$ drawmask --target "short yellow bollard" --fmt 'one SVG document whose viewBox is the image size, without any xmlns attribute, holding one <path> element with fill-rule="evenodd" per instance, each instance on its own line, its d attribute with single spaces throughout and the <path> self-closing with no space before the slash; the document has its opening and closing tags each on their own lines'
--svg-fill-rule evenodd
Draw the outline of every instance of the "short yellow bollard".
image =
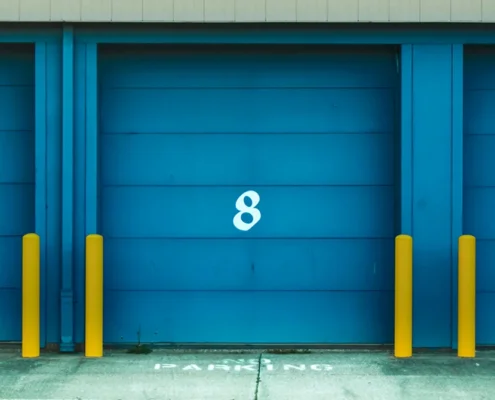
<svg viewBox="0 0 495 400">
<path fill-rule="evenodd" d="M 395 240 L 395 340 L 394 349 L 395 357 L 400 358 L 412 357 L 412 261 L 413 257 L 412 250 L 412 237 L 408 235 L 398 235 Z"/>
<path fill-rule="evenodd" d="M 103 357 L 103 239 L 102 235 L 92 234 L 87 236 L 86 241 L 86 271 L 85 308 L 86 312 L 85 329 L 85 357 Z"/>
<path fill-rule="evenodd" d="M 27 358 L 39 357 L 40 353 L 40 239 L 38 234 L 30 233 L 23 236 L 22 243 L 22 357 Z"/>
<path fill-rule="evenodd" d="M 459 237 L 458 246 L 458 356 L 461 357 L 471 358 L 475 357 L 475 349 L 476 345 L 475 336 L 475 319 L 476 287 L 476 240 L 474 236 L 468 235 L 463 235 Z"/>
</svg>

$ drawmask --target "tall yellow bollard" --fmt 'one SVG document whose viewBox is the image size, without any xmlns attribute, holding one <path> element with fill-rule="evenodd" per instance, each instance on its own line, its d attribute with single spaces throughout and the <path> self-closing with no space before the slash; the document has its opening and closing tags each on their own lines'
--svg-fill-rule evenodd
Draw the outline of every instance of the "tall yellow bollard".
<svg viewBox="0 0 495 400">
<path fill-rule="evenodd" d="M 86 271 L 85 308 L 86 312 L 85 329 L 85 357 L 103 357 L 103 237 L 100 235 L 92 234 L 87 236 L 86 241 Z"/>
<path fill-rule="evenodd" d="M 476 240 L 474 236 L 468 235 L 463 235 L 459 237 L 458 245 L 458 357 L 475 357 L 475 349 L 476 345 L 475 336 L 475 319 L 476 287 Z"/>
<path fill-rule="evenodd" d="M 395 342 L 394 349 L 395 357 L 404 358 L 412 356 L 412 262 L 413 258 L 412 249 L 412 237 L 407 235 L 398 235 L 395 240 Z"/>
<path fill-rule="evenodd" d="M 22 243 L 22 357 L 27 358 L 39 357 L 40 353 L 40 239 L 38 234 L 30 233 L 23 236 Z"/>
</svg>

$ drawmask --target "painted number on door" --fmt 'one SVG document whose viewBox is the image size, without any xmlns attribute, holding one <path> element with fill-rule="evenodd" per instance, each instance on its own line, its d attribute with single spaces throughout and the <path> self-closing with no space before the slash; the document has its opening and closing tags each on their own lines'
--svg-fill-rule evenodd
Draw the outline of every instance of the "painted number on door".
<svg viewBox="0 0 495 400">
<path fill-rule="evenodd" d="M 261 218 L 261 214 L 260 210 L 256 208 L 260 201 L 260 197 L 258 193 L 252 190 L 244 192 L 237 200 L 236 203 L 236 208 L 239 212 L 234 216 L 233 221 L 234 226 L 238 229 L 242 231 L 248 231 L 255 225 L 259 222 Z M 247 214 L 252 217 L 252 222 L 247 223 L 242 220 L 242 215 Z M 246 205 L 245 200 L 247 198 L 251 199 L 251 206 Z"/>
</svg>

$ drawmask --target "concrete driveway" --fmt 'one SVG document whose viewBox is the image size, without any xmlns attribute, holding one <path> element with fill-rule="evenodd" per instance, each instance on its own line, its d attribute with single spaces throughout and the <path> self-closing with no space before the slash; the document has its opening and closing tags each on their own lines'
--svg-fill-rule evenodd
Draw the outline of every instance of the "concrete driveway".
<svg viewBox="0 0 495 400">
<path fill-rule="evenodd" d="M 495 399 L 495 352 L 478 352 L 476 359 L 458 359 L 455 354 L 416 354 L 409 360 L 397 360 L 387 351 L 305 351 L 290 354 L 265 351 L 202 351 L 156 350 L 149 354 L 129 354 L 124 351 L 107 351 L 102 359 L 87 359 L 81 354 L 62 355 L 46 353 L 35 359 L 22 359 L 18 350 L 0 350 L 0 399 L 19 400 L 37 399 L 42 400 L 74 399 L 81 400 L 305 400 L 379 400 L 400 400 L 404 399 L 431 400 L 462 400 Z"/>
</svg>

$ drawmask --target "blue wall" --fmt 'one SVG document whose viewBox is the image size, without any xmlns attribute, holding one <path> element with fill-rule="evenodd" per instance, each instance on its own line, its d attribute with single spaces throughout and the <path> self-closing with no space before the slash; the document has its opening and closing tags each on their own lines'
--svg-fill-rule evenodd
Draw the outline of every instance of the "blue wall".
<svg viewBox="0 0 495 400">
<path fill-rule="evenodd" d="M 465 66 L 465 94 L 464 155 L 465 170 L 464 179 L 464 229 L 477 237 L 477 297 L 478 301 L 477 312 L 478 319 L 477 330 L 477 342 L 481 344 L 491 344 L 495 335 L 495 316 L 493 311 L 495 307 L 495 222 L 494 214 L 495 194 L 495 157 L 495 127 L 493 113 L 495 98 L 495 47 L 466 47 Z"/>
<path fill-rule="evenodd" d="M 74 343 L 82 342 L 84 337 L 84 239 L 87 234 L 98 232 L 98 80 L 97 55 L 98 43 L 273 43 L 396 44 L 402 49 L 396 63 L 401 75 L 401 128 L 400 155 L 401 208 L 400 213 L 401 231 L 414 236 L 414 347 L 456 347 L 456 264 L 457 238 L 463 231 L 463 149 L 462 145 L 463 117 L 463 45 L 474 43 L 495 43 L 495 32 L 484 26 L 484 30 L 436 27 L 425 30 L 391 26 L 370 28 L 348 26 L 337 30 L 291 28 L 281 29 L 259 27 L 255 29 L 232 27 L 191 28 L 176 30 L 172 28 L 110 26 L 53 26 L 47 28 L 19 25 L 0 26 L 0 42 L 34 42 L 36 91 L 35 100 L 36 161 L 35 230 L 42 236 L 43 288 L 43 308 L 42 321 L 43 343 L 62 343 L 62 350 L 72 351 Z"/>
<path fill-rule="evenodd" d="M 0 119 L 0 199 L 0 259 L 5 266 L 0 273 L 0 304 L 8 305 L 0 308 L 1 334 L 2 340 L 14 340 L 18 338 L 21 330 L 21 292 L 22 270 L 14 267 L 21 264 L 22 243 L 20 236 L 35 229 L 34 205 L 35 201 L 35 176 L 34 155 L 35 151 L 34 116 L 34 46 L 27 44 L 0 44 L 0 108 L 2 112 Z"/>
</svg>

